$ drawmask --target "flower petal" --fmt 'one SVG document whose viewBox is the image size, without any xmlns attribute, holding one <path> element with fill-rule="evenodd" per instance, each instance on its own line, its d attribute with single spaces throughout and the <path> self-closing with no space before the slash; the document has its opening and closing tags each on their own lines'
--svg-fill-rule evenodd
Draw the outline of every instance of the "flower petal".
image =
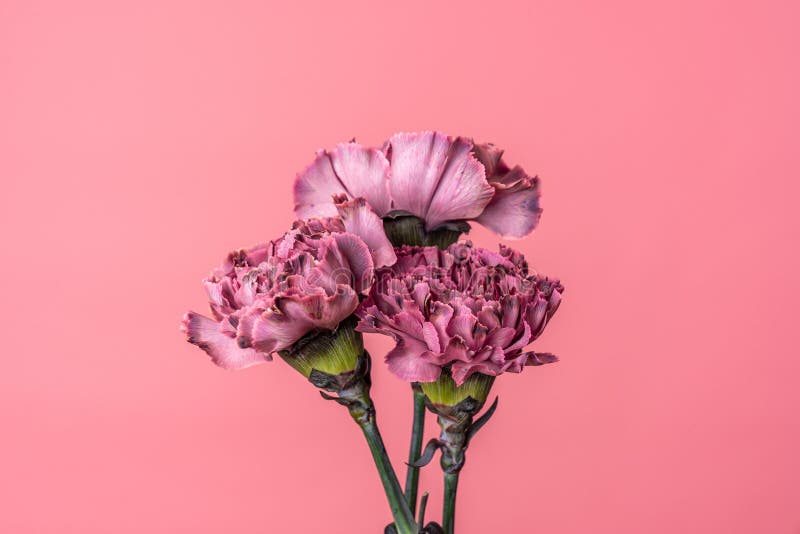
<svg viewBox="0 0 800 534">
<path fill-rule="evenodd" d="M 443 171 L 435 192 L 431 200 L 425 217 L 426 229 L 432 230 L 447 222 L 477 218 L 481 214 L 494 195 L 494 190 L 486 179 L 484 168 L 471 153 L 472 143 L 460 138 L 455 140 L 451 146 L 446 166 Z"/>
<path fill-rule="evenodd" d="M 237 370 L 273 360 L 271 356 L 251 348 L 240 348 L 235 338 L 235 332 L 223 331 L 223 324 L 195 312 L 188 312 L 183 318 L 182 329 L 187 335 L 187 340 L 191 343 L 196 345 L 209 354 L 214 363 L 226 369 Z"/>
<path fill-rule="evenodd" d="M 391 198 L 389 192 L 390 165 L 385 155 L 380 149 L 364 147 L 356 142 L 339 144 L 330 154 L 334 171 L 346 188 L 352 198 L 363 197 L 376 212 L 382 216 L 391 211 Z"/>
<path fill-rule="evenodd" d="M 294 187 L 295 213 L 299 218 L 320 217 L 332 217 L 338 214 L 332 199 L 334 195 L 347 194 L 346 188 L 336 175 L 331 162 L 330 155 L 327 151 L 319 151 L 314 161 L 305 169 L 298 174 L 295 180 Z"/>
<path fill-rule="evenodd" d="M 368 246 L 373 258 L 375 267 L 383 267 L 393 265 L 397 258 L 393 248 L 385 233 L 382 221 L 362 197 L 346 202 L 340 203 L 336 205 L 339 214 L 347 231 L 360 237 Z"/>
<path fill-rule="evenodd" d="M 400 133 L 393 136 L 386 145 L 391 163 L 391 178 L 389 183 L 395 210 L 406 211 L 425 220 L 426 229 L 431 230 L 447 222 L 477 217 L 492 198 L 493 190 L 486 180 L 484 168 L 471 153 L 472 145 L 470 141 L 461 138 L 454 140 L 442 133 L 429 131 L 418 133 Z"/>
<path fill-rule="evenodd" d="M 491 230 L 506 238 L 520 238 L 526 236 L 537 226 L 541 216 L 542 210 L 540 206 L 540 190 L 538 177 L 529 177 L 520 167 L 516 167 L 501 177 L 490 178 L 489 181 L 495 190 L 494 196 L 484 210 L 476 220 Z"/>
<path fill-rule="evenodd" d="M 457 386 L 461 386 L 471 374 L 479 373 L 491 376 L 497 376 L 503 372 L 502 368 L 490 360 L 480 362 L 464 362 L 458 361 L 453 364 L 451 370 L 452 376 Z"/>
<path fill-rule="evenodd" d="M 441 176 L 446 164 L 451 144 L 450 138 L 442 133 L 428 131 L 419 133 L 399 133 L 392 136 L 387 144 L 387 152 L 391 165 L 390 189 L 395 210 L 405 211 L 424 219 L 431 199 L 436 191 Z"/>
<path fill-rule="evenodd" d="M 328 295 L 321 289 L 314 293 L 303 295 L 277 297 L 273 306 L 266 310 L 259 310 L 257 316 L 252 321 L 251 331 L 242 335 L 255 349 L 268 353 L 286 349 L 305 335 L 315 329 L 334 330 L 340 322 L 352 314 L 358 306 L 358 296 L 351 286 L 340 285 L 334 294 Z"/>
<path fill-rule="evenodd" d="M 440 366 L 429 362 L 421 357 L 427 352 L 427 347 L 418 340 L 410 336 L 401 335 L 397 339 L 397 345 L 386 356 L 385 360 L 390 371 L 403 380 L 411 382 L 432 382 L 439 378 L 441 371 Z"/>
<path fill-rule="evenodd" d="M 544 365 L 550 363 L 554 363 L 558 361 L 558 357 L 551 353 L 541 353 L 529 352 L 524 354 L 527 359 L 525 365 L 534 366 Z"/>
<path fill-rule="evenodd" d="M 339 144 L 333 151 L 319 151 L 313 163 L 298 175 L 294 183 L 295 212 L 299 218 L 318 217 L 331 217 L 337 214 L 333 199 L 334 195 L 346 194 L 349 198 L 364 197 L 381 216 L 390 210 L 391 201 L 388 192 L 389 163 L 384 154 L 378 149 L 364 147 L 356 143 Z"/>
<path fill-rule="evenodd" d="M 504 152 L 504 151 L 492 143 L 473 143 L 474 144 L 473 151 L 475 156 L 485 168 L 487 180 L 489 179 L 498 173 L 498 167 L 505 164 L 500 161 Z M 507 170 L 506 166 L 503 171 Z"/>
<path fill-rule="evenodd" d="M 428 349 L 434 353 L 438 353 L 442 351 L 441 342 L 439 338 L 438 333 L 434 325 L 428 321 L 422 324 L 422 331 L 424 339 Z"/>
<path fill-rule="evenodd" d="M 374 276 L 374 263 L 367 244 L 354 234 L 348 233 L 334 234 L 333 237 L 339 250 L 347 263 L 342 267 L 339 267 L 343 271 L 333 278 L 342 284 L 346 280 L 338 280 L 344 276 L 354 278 L 350 282 L 358 293 L 368 293 L 372 284 Z"/>
</svg>

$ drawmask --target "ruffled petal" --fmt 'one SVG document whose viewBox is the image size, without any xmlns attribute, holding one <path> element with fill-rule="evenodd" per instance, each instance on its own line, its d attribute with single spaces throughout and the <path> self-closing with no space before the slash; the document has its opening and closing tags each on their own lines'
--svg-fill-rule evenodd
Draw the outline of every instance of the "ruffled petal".
<svg viewBox="0 0 800 534">
<path fill-rule="evenodd" d="M 382 221 L 362 197 L 353 200 L 337 204 L 337 209 L 347 232 L 357 235 L 366 243 L 373 258 L 375 267 L 383 267 L 393 265 L 397 258 L 393 248 L 385 233 Z"/>
<path fill-rule="evenodd" d="M 446 164 L 451 144 L 450 138 L 442 133 L 429 131 L 420 133 L 399 133 L 392 136 L 387 144 L 387 151 L 391 166 L 390 190 L 395 209 L 407 212 L 424 219 L 431 199 L 436 191 L 441 176 Z"/>
<path fill-rule="evenodd" d="M 425 322 L 422 327 L 422 331 L 425 342 L 428 349 L 429 350 L 435 353 L 438 353 L 442 351 L 441 342 L 438 335 L 437 331 L 434 325 L 429 322 Z"/>
<path fill-rule="evenodd" d="M 431 230 L 436 228 L 449 221 L 456 221 L 476 218 L 482 213 L 494 194 L 494 190 L 486 180 L 484 168 L 471 153 L 472 144 L 466 140 L 458 138 L 451 144 L 448 160 L 429 205 L 425 218 L 426 229 Z"/>
<path fill-rule="evenodd" d="M 348 285 L 363 293 L 367 292 L 371 286 L 374 275 L 374 266 L 371 254 L 366 244 L 356 235 L 348 233 L 337 233 L 330 236 L 325 236 L 318 241 L 317 264 L 309 273 L 306 279 L 311 284 L 325 289 L 328 294 L 334 293 L 340 285 Z"/>
<path fill-rule="evenodd" d="M 391 267 L 381 271 L 381 283 L 375 285 L 359 314 L 361 321 L 356 329 L 362 332 L 375 332 L 392 336 L 398 344 L 388 361 L 394 373 L 408 380 L 422 380 L 428 365 L 451 370 L 456 383 L 463 384 L 474 372 L 495 377 L 505 372 L 521 373 L 525 365 L 534 365 L 552 361 L 546 355 L 533 356 L 522 349 L 542 331 L 553 309 L 558 306 L 563 288 L 558 280 L 543 278 L 531 273 L 523 255 L 504 247 L 499 255 L 475 248 L 466 240 L 440 251 L 435 247 L 399 247 L 396 251 L 399 260 Z"/>
<path fill-rule="evenodd" d="M 450 341 L 443 355 L 443 359 L 442 363 L 445 364 L 455 361 L 470 362 L 469 353 L 469 347 L 466 345 L 464 340 L 459 337 L 453 337 Z"/>
<path fill-rule="evenodd" d="M 528 307 L 526 320 L 531 329 L 533 339 L 536 339 L 544 330 L 546 323 L 546 314 L 548 306 L 548 301 L 544 299 L 541 295 L 537 295 Z"/>
<path fill-rule="evenodd" d="M 493 190 L 486 180 L 484 168 L 471 153 L 472 145 L 468 140 L 459 138 L 455 140 L 439 132 L 397 133 L 386 144 L 391 163 L 390 188 L 395 210 L 408 212 L 425 220 L 426 229 L 431 230 L 447 222 L 473 218 L 479 215 L 492 197 Z"/>
<path fill-rule="evenodd" d="M 498 174 L 498 166 L 502 165 L 501 160 L 504 151 L 492 143 L 473 143 L 474 145 L 473 149 L 475 156 L 480 162 L 484 166 L 487 180 Z"/>
<path fill-rule="evenodd" d="M 378 214 L 384 215 L 391 211 L 391 201 L 389 190 L 390 165 L 385 155 L 380 149 L 364 147 L 354 142 L 338 145 L 330 154 L 333 169 L 352 198 L 363 197 Z"/>
<path fill-rule="evenodd" d="M 463 307 L 457 311 L 455 315 L 450 321 L 447 330 L 448 336 L 457 336 L 464 340 L 470 348 L 475 348 L 475 342 L 473 334 L 477 324 L 477 320 L 467 307 Z"/>
<path fill-rule="evenodd" d="M 182 329 L 187 335 L 187 340 L 191 343 L 196 345 L 207 353 L 215 364 L 227 369 L 236 370 L 242 369 L 272 360 L 271 356 L 251 348 L 240 348 L 235 338 L 235 331 L 223 327 L 225 325 L 195 312 L 189 312 L 183 317 Z"/>
<path fill-rule="evenodd" d="M 295 320 L 299 322 L 308 322 L 315 328 L 334 331 L 340 322 L 354 313 L 359 303 L 358 294 L 348 285 L 340 284 L 334 294 L 330 296 L 320 293 L 302 296 L 301 298 L 284 298 L 276 299 L 276 306 L 288 320 Z"/>
<path fill-rule="evenodd" d="M 386 356 L 386 362 L 390 371 L 402 380 L 413 382 L 431 382 L 437 380 L 441 373 L 441 367 L 437 364 L 428 362 L 422 357 L 427 351 L 427 347 L 418 340 L 410 336 L 401 335 L 397 339 L 397 345 Z"/>
<path fill-rule="evenodd" d="M 391 201 L 388 192 L 389 163 L 382 151 L 372 148 L 367 148 L 355 143 L 339 144 L 333 151 L 319 151 L 313 163 L 298 175 L 294 183 L 295 212 L 299 218 L 318 217 L 334 217 L 337 211 L 333 201 L 334 196 L 344 194 L 349 198 L 364 197 L 381 216 L 390 210 Z"/>
<path fill-rule="evenodd" d="M 243 337 L 256 349 L 265 352 L 274 352 L 288 348 L 302 337 L 315 329 L 334 330 L 340 322 L 352 314 L 358 306 L 358 296 L 351 286 L 340 285 L 331 296 L 320 290 L 312 294 L 277 297 L 274 305 L 268 309 L 259 311 L 257 316 L 252 321 L 252 327 L 249 333 L 244 333 Z"/>
<path fill-rule="evenodd" d="M 346 261 L 346 265 L 341 267 L 342 271 L 340 274 L 334 277 L 339 283 L 346 283 L 345 277 L 353 276 L 350 282 L 357 292 L 362 293 L 367 293 L 372 285 L 374 274 L 374 263 L 368 247 L 358 236 L 350 233 L 344 233 L 342 234 L 335 234 L 332 236 L 336 243 L 339 250 Z"/>
<path fill-rule="evenodd" d="M 546 365 L 544 364 L 554 363 L 559 360 L 557 356 L 551 353 L 541 353 L 529 352 L 524 354 L 527 359 L 525 365 L 533 366 Z"/>
<path fill-rule="evenodd" d="M 441 341 L 442 346 L 446 346 L 450 339 L 450 336 L 447 331 L 450 322 L 453 316 L 454 312 L 451 306 L 440 302 L 433 302 L 433 309 L 430 315 L 429 320 L 435 327 Z"/>
<path fill-rule="evenodd" d="M 484 210 L 476 220 L 491 230 L 506 238 L 521 238 L 529 234 L 537 226 L 541 216 L 539 179 L 535 177 L 530 177 L 519 167 L 515 167 L 502 177 L 495 180 L 488 179 L 495 190 L 494 195 Z"/>
<path fill-rule="evenodd" d="M 511 345 L 516 333 L 515 329 L 506 327 L 501 327 L 490 331 L 486 339 L 486 345 L 505 348 Z"/>
<path fill-rule="evenodd" d="M 330 154 L 326 151 L 319 151 L 314 161 L 305 169 L 298 174 L 295 180 L 294 187 L 295 213 L 299 218 L 322 217 L 332 217 L 336 215 L 337 211 L 332 199 L 336 195 L 348 193 L 345 187 L 336 175 L 331 162 Z"/>
<path fill-rule="evenodd" d="M 476 373 L 484 374 L 490 376 L 497 376 L 503 372 L 503 369 L 494 362 L 488 359 L 481 362 L 454 362 L 451 368 L 452 376 L 457 386 L 461 386 L 470 376 Z"/>
<path fill-rule="evenodd" d="M 419 317 L 407 312 L 401 312 L 390 319 L 375 306 L 371 306 L 360 312 L 361 319 L 356 328 L 357 331 L 368 333 L 378 333 L 390 336 L 396 341 L 396 345 L 386 356 L 385 360 L 391 372 L 400 378 L 407 381 L 431 382 L 437 379 L 441 373 L 441 367 L 435 363 L 429 362 L 427 356 L 432 355 L 426 339 L 432 343 L 430 327 L 424 326 Z"/>
</svg>

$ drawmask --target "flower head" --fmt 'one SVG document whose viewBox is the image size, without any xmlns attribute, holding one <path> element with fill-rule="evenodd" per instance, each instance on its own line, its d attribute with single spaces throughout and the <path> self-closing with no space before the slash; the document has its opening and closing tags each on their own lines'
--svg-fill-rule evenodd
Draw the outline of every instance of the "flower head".
<svg viewBox="0 0 800 534">
<path fill-rule="evenodd" d="M 271 360 L 273 352 L 289 349 L 304 336 L 313 332 L 333 331 L 357 309 L 361 297 L 369 292 L 374 276 L 374 268 L 393 264 L 396 257 L 383 231 L 381 222 L 361 198 L 337 204 L 338 217 L 299 221 L 281 238 L 243 250 L 234 251 L 204 282 L 213 318 L 190 311 L 185 315 L 182 327 L 189 341 L 206 351 L 215 363 L 228 369 L 240 369 Z M 320 369 L 329 372 L 345 371 L 349 363 L 338 360 L 331 364 L 336 369 Z M 351 336 L 337 336 L 341 339 L 351 340 Z M 360 335 L 354 346 L 360 346 Z M 353 366 L 358 354 L 353 354 Z"/>
<path fill-rule="evenodd" d="M 363 197 L 385 221 L 410 218 L 407 226 L 418 224 L 424 237 L 428 232 L 447 231 L 458 233 L 469 228 L 465 221 L 475 220 L 505 237 L 522 237 L 531 232 L 538 222 L 540 216 L 538 179 L 527 175 L 520 167 L 510 168 L 501 161 L 502 152 L 491 145 L 476 145 L 468 138 L 452 138 L 442 133 L 429 131 L 418 133 L 399 133 L 392 136 L 381 149 L 362 146 L 354 142 L 340 144 L 332 151 L 320 151 L 312 164 L 298 175 L 295 184 L 295 210 L 299 217 L 336 215 L 336 208 L 333 199 L 338 194 L 350 198 Z M 428 239 L 405 239 L 404 244 L 429 244 L 440 242 L 441 238 Z M 401 239 L 413 232 L 405 227 L 399 230 Z"/>
<path fill-rule="evenodd" d="M 385 358 L 393 374 L 407 381 L 435 382 L 446 368 L 459 387 L 473 374 L 496 376 L 504 372 L 521 372 L 525 365 L 538 365 L 555 361 L 555 356 L 525 351 L 526 346 L 538 337 L 559 306 L 563 287 L 558 281 L 532 273 L 522 254 L 501 245 L 499 254 L 475 247 L 468 241 L 462 241 L 442 250 L 432 247 L 402 247 L 397 250 L 398 260 L 394 265 L 378 272 L 377 281 L 359 313 L 361 319 L 358 329 L 364 332 L 376 332 L 392 336 L 398 344 Z"/>
</svg>

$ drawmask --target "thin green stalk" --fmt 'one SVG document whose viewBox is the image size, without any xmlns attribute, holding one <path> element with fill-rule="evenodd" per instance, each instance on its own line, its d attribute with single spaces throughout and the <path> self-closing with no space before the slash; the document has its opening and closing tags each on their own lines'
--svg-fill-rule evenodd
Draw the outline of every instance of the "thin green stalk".
<svg viewBox="0 0 800 534">
<path fill-rule="evenodd" d="M 359 422 L 371 452 L 387 497 L 398 534 L 417 534 L 419 529 L 415 523 L 413 515 L 405 501 L 403 493 L 396 475 L 389 459 L 380 433 L 373 417 L 366 421 Z"/>
<path fill-rule="evenodd" d="M 417 501 L 420 468 L 411 465 L 418 460 L 421 453 L 424 434 L 425 412 L 425 397 L 424 393 L 414 388 L 414 402 L 413 419 L 407 473 L 405 487 L 405 497 L 413 516 L 414 512 L 415 514 Z"/>
<path fill-rule="evenodd" d="M 458 471 L 454 473 L 444 473 L 444 494 L 443 517 L 443 527 L 445 534 L 454 534 L 456 495 L 459 476 Z"/>
<path fill-rule="evenodd" d="M 423 527 L 425 523 L 424 522 L 426 509 L 429 496 L 429 492 L 425 492 L 422 497 L 420 501 L 420 508 L 418 518 L 418 526 Z"/>
</svg>

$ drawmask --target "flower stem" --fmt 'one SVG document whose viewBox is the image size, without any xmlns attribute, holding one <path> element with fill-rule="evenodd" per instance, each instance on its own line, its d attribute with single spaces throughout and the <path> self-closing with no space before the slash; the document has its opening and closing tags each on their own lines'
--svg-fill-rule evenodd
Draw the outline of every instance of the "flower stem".
<svg viewBox="0 0 800 534">
<path fill-rule="evenodd" d="M 405 488 L 405 497 L 412 515 L 415 513 L 417 500 L 420 468 L 411 465 L 418 460 L 421 454 L 424 431 L 425 415 L 425 394 L 415 388 L 413 395 L 414 403 L 413 418 L 409 456 Z"/>
<path fill-rule="evenodd" d="M 418 524 L 421 528 L 425 524 L 424 522 L 427 503 L 429 497 L 429 493 L 425 492 L 422 497 L 420 501 L 420 508 L 418 518 Z"/>
<path fill-rule="evenodd" d="M 334 379 L 341 379 L 341 374 L 333 377 L 314 370 L 308 379 L 318 387 L 325 387 L 337 393 L 339 397 L 333 397 L 323 392 L 322 396 L 329 400 L 334 400 L 340 404 L 347 407 L 351 417 L 361 428 L 367 442 L 382 483 L 392 514 L 397 534 L 418 534 L 418 528 L 414 520 L 414 516 L 407 504 L 396 474 L 389 458 L 376 421 L 376 411 L 369 392 L 371 385 L 370 373 L 371 361 L 369 354 L 365 351 L 359 358 L 359 365 L 354 376 L 347 375 L 344 384 L 340 384 Z"/>
<path fill-rule="evenodd" d="M 443 516 L 443 527 L 445 534 L 454 534 L 456 496 L 459 477 L 459 472 L 453 473 L 444 473 L 444 493 Z"/>
<path fill-rule="evenodd" d="M 414 521 L 412 512 L 408 508 L 396 475 L 389 459 L 381 436 L 374 418 L 373 416 L 367 420 L 359 423 L 370 449 L 388 500 L 390 505 L 395 525 L 399 534 L 418 534 L 418 528 Z"/>
</svg>

